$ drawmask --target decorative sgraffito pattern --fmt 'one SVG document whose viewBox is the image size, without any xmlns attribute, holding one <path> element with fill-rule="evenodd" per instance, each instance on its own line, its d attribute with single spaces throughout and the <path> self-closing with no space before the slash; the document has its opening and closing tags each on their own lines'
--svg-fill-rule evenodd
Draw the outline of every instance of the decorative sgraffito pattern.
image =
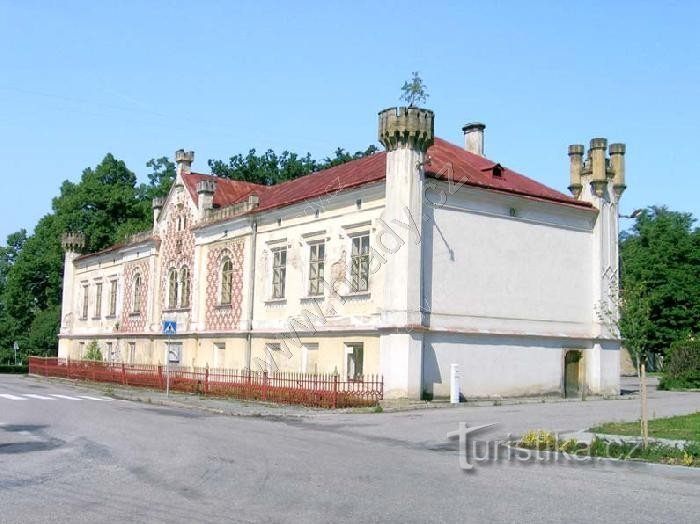
<svg viewBox="0 0 700 524">
<path fill-rule="evenodd" d="M 206 329 L 214 331 L 229 331 L 238 330 L 241 316 L 243 289 L 243 269 L 244 257 L 243 253 L 244 241 L 234 241 L 218 247 L 211 248 L 208 252 L 206 274 Z M 230 258 L 233 263 L 233 278 L 231 294 L 231 306 L 220 306 L 221 284 L 221 267 L 226 256 Z"/>
<path fill-rule="evenodd" d="M 161 270 L 161 302 L 163 311 L 168 310 L 168 294 L 169 290 L 168 281 L 170 268 L 175 268 L 178 272 L 178 283 L 181 269 L 186 266 L 189 270 L 191 278 L 193 274 L 194 242 L 194 235 L 191 229 L 193 217 L 188 205 L 181 202 L 174 202 L 168 212 L 167 221 L 161 235 L 163 240 L 160 248 Z M 186 303 L 190 306 L 194 298 L 192 294 L 192 286 L 190 285 L 190 295 Z M 184 297 L 178 296 L 178 309 Z M 180 287 L 179 295 L 182 292 Z"/>
<path fill-rule="evenodd" d="M 123 296 L 122 321 L 120 325 L 119 331 L 131 333 L 144 332 L 146 324 L 148 311 L 149 267 L 147 260 L 141 260 L 139 261 L 129 262 L 124 265 L 124 272 L 122 281 L 124 282 Z M 140 314 L 134 314 L 134 298 L 135 300 L 134 285 L 135 279 L 138 274 L 142 278 L 138 295 L 140 300 Z"/>
</svg>

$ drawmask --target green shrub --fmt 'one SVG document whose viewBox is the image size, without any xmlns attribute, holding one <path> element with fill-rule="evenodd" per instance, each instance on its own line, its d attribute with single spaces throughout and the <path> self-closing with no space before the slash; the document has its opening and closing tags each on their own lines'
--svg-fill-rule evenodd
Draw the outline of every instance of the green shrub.
<svg viewBox="0 0 700 524">
<path fill-rule="evenodd" d="M 676 342 L 670 347 L 666 353 L 664 372 L 659 387 L 662 389 L 693 389 L 700 388 L 700 340 L 694 339 L 689 339 Z"/>
<path fill-rule="evenodd" d="M 9 364 L 0 364 L 0 373 L 19 374 L 24 374 L 28 373 L 28 367 L 25 365 L 17 365 L 17 366 Z"/>
<path fill-rule="evenodd" d="M 98 343 L 95 339 L 88 344 L 85 354 L 83 358 L 86 360 L 102 361 L 103 357 Z"/>
</svg>

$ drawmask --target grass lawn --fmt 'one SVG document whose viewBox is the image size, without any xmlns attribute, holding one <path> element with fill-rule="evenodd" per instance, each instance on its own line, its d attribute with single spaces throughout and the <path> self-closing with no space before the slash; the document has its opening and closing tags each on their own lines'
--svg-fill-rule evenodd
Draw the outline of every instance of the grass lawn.
<svg viewBox="0 0 700 524">
<path fill-rule="evenodd" d="M 649 420 L 649 436 L 651 437 L 693 441 L 700 442 L 700 411 L 694 414 Z M 640 424 L 637 420 L 636 422 L 613 422 L 594 427 L 589 430 L 590 432 L 607 434 L 636 436 L 640 436 Z"/>
</svg>

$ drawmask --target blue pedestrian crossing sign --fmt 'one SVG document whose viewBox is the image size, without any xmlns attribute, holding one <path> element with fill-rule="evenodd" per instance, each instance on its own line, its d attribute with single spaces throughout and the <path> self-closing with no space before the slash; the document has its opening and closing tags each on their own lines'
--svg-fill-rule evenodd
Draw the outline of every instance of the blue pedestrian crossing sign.
<svg viewBox="0 0 700 524">
<path fill-rule="evenodd" d="M 175 335 L 177 331 L 177 328 L 176 321 L 163 321 L 163 334 L 168 335 Z"/>
</svg>

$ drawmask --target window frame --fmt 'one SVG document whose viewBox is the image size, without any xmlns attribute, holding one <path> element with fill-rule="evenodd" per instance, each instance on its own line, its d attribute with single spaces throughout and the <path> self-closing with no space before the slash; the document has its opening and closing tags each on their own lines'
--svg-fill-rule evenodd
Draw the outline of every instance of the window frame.
<svg viewBox="0 0 700 524">
<path fill-rule="evenodd" d="M 189 308 L 191 302 L 190 298 L 191 290 L 191 278 L 190 274 L 189 267 L 184 265 L 180 268 L 179 275 L 180 297 L 179 296 L 180 304 L 180 308 Z"/>
<path fill-rule="evenodd" d="M 308 281 L 307 292 L 309 297 L 324 296 L 325 263 L 326 245 L 325 240 L 321 240 L 314 242 L 309 242 L 309 249 Z"/>
<path fill-rule="evenodd" d="M 109 317 L 115 317 L 117 312 L 118 286 L 118 281 L 115 279 L 110 280 L 110 287 L 109 310 L 108 308 Z"/>
<path fill-rule="evenodd" d="M 89 313 L 89 284 L 86 283 L 82 284 L 83 293 L 81 311 L 81 320 L 87 320 Z"/>
<path fill-rule="evenodd" d="M 221 260 L 220 269 L 219 304 L 221 306 L 230 307 L 233 302 L 233 262 L 230 256 L 226 256 Z"/>
<path fill-rule="evenodd" d="M 178 283 L 179 277 L 177 269 L 175 267 L 171 267 L 168 272 L 167 304 L 167 310 L 172 310 L 177 309 L 178 305 Z"/>
<path fill-rule="evenodd" d="M 102 315 L 102 304 L 103 282 L 95 282 L 95 295 L 94 314 L 93 319 L 100 319 Z"/>
<path fill-rule="evenodd" d="M 350 289 L 352 293 L 365 293 L 369 292 L 369 279 L 370 275 L 369 270 L 371 251 L 370 235 L 369 232 L 361 232 L 351 236 L 350 263 Z M 364 240 L 366 240 L 366 251 L 363 251 Z M 357 254 L 355 251 L 356 241 L 358 244 L 358 249 Z M 364 285 L 361 285 L 363 276 L 365 276 Z"/>
<path fill-rule="evenodd" d="M 362 381 L 364 362 L 364 342 L 347 342 L 345 345 L 345 376 L 348 381 Z M 352 376 L 351 373 L 351 366 L 352 368 Z"/>
<path fill-rule="evenodd" d="M 141 288 L 143 284 L 142 277 L 140 273 L 136 273 L 133 278 L 132 291 L 132 308 L 131 315 L 140 315 L 142 306 L 141 299 Z"/>
<path fill-rule="evenodd" d="M 282 300 L 286 298 L 287 249 L 287 247 L 280 247 L 272 250 L 272 289 L 271 298 L 274 300 Z"/>
</svg>

